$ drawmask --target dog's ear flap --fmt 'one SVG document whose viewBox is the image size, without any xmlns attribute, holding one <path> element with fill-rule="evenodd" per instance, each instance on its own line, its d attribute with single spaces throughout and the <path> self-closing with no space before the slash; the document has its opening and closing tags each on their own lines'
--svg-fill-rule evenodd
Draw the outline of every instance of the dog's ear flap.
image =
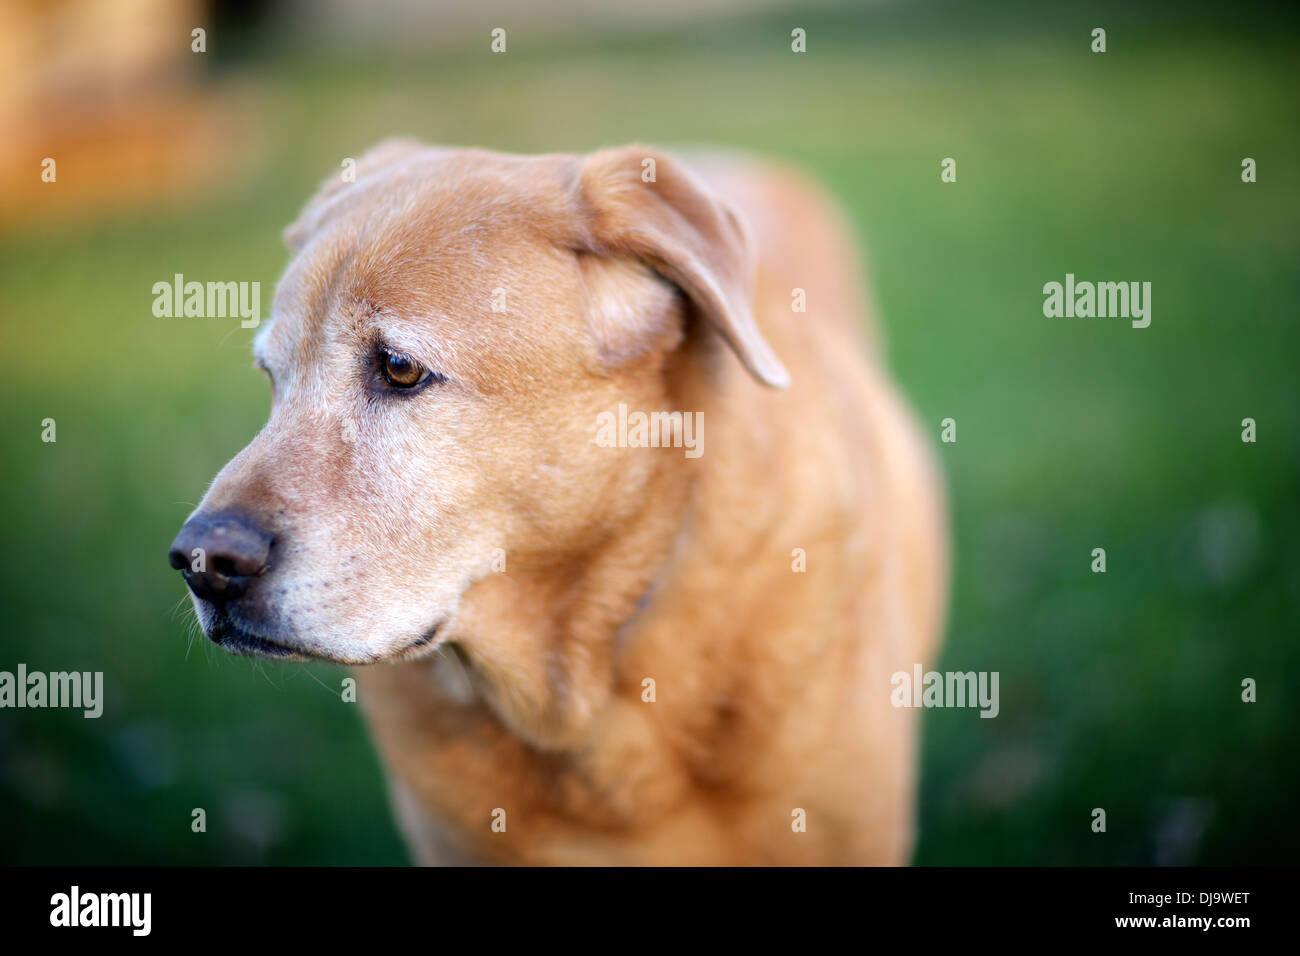
<svg viewBox="0 0 1300 956">
<path fill-rule="evenodd" d="M 312 233 L 321 225 L 329 209 L 344 196 L 347 188 L 431 148 L 411 138 L 390 138 L 372 147 L 356 160 L 345 160 L 340 169 L 322 182 L 317 192 L 308 202 L 295 221 L 282 232 L 282 239 L 292 252 L 298 252 Z"/>
<path fill-rule="evenodd" d="M 751 305 L 753 263 L 743 229 L 734 213 L 696 181 L 676 159 L 643 147 L 633 146 L 597 152 L 580 160 L 577 184 L 579 243 L 587 252 L 637 259 L 681 289 L 691 304 L 717 330 L 756 380 L 778 389 L 789 385 L 789 374 L 755 326 Z"/>
</svg>

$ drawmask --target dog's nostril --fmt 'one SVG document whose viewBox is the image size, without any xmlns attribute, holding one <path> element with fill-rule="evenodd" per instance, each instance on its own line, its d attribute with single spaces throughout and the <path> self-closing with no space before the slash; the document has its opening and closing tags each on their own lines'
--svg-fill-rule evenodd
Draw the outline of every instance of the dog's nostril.
<svg viewBox="0 0 1300 956">
<path fill-rule="evenodd" d="M 187 584 L 198 597 L 215 602 L 222 602 L 238 596 L 246 590 L 252 578 L 266 571 L 272 536 L 249 516 L 238 512 L 224 512 L 216 515 L 197 515 L 185 524 L 169 550 L 169 561 L 172 567 L 183 571 Z"/>
<path fill-rule="evenodd" d="M 214 572 L 227 578 L 232 578 L 238 576 L 240 572 L 237 569 L 233 560 L 223 556 L 218 556 L 212 559 L 212 565 Z"/>
</svg>

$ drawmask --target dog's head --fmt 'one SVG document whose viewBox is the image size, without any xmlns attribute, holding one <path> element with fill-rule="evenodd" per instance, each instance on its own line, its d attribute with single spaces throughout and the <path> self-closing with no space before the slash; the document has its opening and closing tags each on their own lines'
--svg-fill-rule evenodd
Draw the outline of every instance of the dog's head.
<svg viewBox="0 0 1300 956">
<path fill-rule="evenodd" d="M 328 182 L 285 234 L 294 255 L 255 343 L 256 360 L 272 384 L 272 409 L 266 426 L 221 472 L 172 545 L 170 562 L 184 573 L 206 635 L 233 652 L 360 663 L 418 655 L 440 642 L 470 586 L 511 560 L 544 560 L 579 553 L 634 508 L 656 458 L 599 446 L 593 439 L 597 416 L 618 406 L 662 408 L 665 378 L 689 333 L 725 341 L 753 376 L 770 386 L 784 385 L 786 372 L 756 330 L 749 306 L 749 259 L 737 219 L 669 157 L 636 146 L 579 156 L 524 157 L 430 148 L 397 140 L 377 147 L 356 163 L 354 180 Z"/>
</svg>

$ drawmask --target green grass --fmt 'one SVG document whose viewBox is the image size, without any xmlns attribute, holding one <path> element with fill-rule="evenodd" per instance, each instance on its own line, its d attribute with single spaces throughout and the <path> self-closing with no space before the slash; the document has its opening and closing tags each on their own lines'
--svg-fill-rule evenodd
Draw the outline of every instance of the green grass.
<svg viewBox="0 0 1300 956">
<path fill-rule="evenodd" d="M 950 629 L 940 668 L 1001 672 L 1001 716 L 946 709 L 926 712 L 919 863 L 1294 862 L 1300 855 L 1294 746 L 1300 610 L 1300 425 L 1296 387 L 1300 278 L 1300 142 L 1295 22 L 1264 13 L 1173 7 L 1080 14 L 1019 4 L 982 12 L 932 4 L 870 7 L 860 14 L 784 17 L 634 38 L 513 39 L 505 58 L 469 51 L 423 58 L 251 52 L 215 75 L 251 90 L 246 134 L 230 144 L 235 178 L 189 201 L 75 228 L 37 223 L 0 243 L 0 439 L 5 452 L 0 499 L 0 668 L 104 670 L 110 703 L 98 722 L 68 711 L 0 711 L 0 860 L 31 863 L 399 862 L 406 858 L 389 821 L 379 766 L 354 705 L 339 701 L 340 670 L 231 660 L 196 636 L 165 546 L 213 474 L 261 425 L 269 400 L 235 321 L 153 318 L 151 285 L 172 275 L 263 281 L 264 301 L 285 259 L 278 235 L 322 177 L 387 134 L 521 151 L 582 150 L 628 140 L 735 145 L 801 163 L 825 182 L 859 225 L 895 371 L 936 440 L 942 417 L 958 420 L 958 444 L 940 446 L 953 502 L 957 568 Z M 1153 282 L 1153 325 L 1140 331 L 1119 320 L 1044 319 L 1041 286 L 1064 276 Z M 809 54 L 788 53 L 790 24 L 809 28 Z M 1106 25 L 1111 52 L 1089 54 L 1088 30 Z M 1259 161 L 1259 183 L 1240 183 L 1241 157 Z M 958 183 L 940 183 L 939 160 L 957 158 Z M 1107 548 L 1108 573 L 1089 573 L 1092 548 Z M 1260 423 L 1256 445 L 1239 441 L 1241 418 Z M 1259 702 L 1240 702 L 1241 678 L 1258 680 Z M 207 834 L 190 832 L 192 807 L 208 810 Z M 44 417 L 58 420 L 58 444 L 39 441 Z M 1090 832 L 1091 808 L 1107 809 L 1107 833 Z"/>
</svg>

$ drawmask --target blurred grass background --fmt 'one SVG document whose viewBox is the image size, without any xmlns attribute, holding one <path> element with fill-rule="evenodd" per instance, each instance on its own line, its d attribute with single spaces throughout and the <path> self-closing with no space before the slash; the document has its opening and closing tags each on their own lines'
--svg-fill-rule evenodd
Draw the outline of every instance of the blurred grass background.
<svg viewBox="0 0 1300 956">
<path fill-rule="evenodd" d="M 581 151 L 628 141 L 738 146 L 800 164 L 826 183 L 858 225 L 895 372 L 937 442 L 941 418 L 957 419 L 958 444 L 939 446 L 950 482 L 957 557 L 951 625 L 939 669 L 1000 671 L 1001 716 L 982 721 L 972 709 L 926 712 L 918 863 L 1244 863 L 1300 860 L 1296 747 L 1300 604 L 1300 423 L 1297 419 L 1300 140 L 1296 14 L 1263 6 L 963 4 L 877 3 L 737 18 L 674 29 L 511 31 L 506 56 L 487 53 L 488 28 L 440 38 L 438 51 L 351 49 L 238 19 L 205 64 L 207 87 L 238 103 L 235 133 L 215 147 L 226 177 L 182 196 L 80 219 L 32 213 L 0 240 L 0 522 L 0 669 L 104 670 L 108 701 L 99 721 L 72 711 L 0 710 L 0 861 L 15 863 L 395 863 L 407 860 L 389 818 L 380 769 L 355 707 L 338 699 L 342 668 L 249 662 L 224 655 L 199 636 L 165 548 L 213 474 L 263 423 L 270 400 L 237 320 L 154 318 L 151 285 L 179 271 L 192 280 L 261 280 L 264 309 L 286 257 L 278 235 L 323 177 L 389 134 L 520 152 Z M 1041 286 L 1069 272 L 1081 279 L 1152 281 L 1153 324 L 1043 318 Z M 1092 27 L 1108 29 L 1108 53 L 1088 52 Z M 791 27 L 808 30 L 808 54 L 790 53 Z M 939 182 L 941 158 L 957 158 L 958 183 Z M 1108 573 L 1089 573 L 1092 548 L 1107 548 Z M 1258 680 L 1259 702 L 1240 702 L 1242 678 Z M 1240 182 L 1244 156 L 1258 160 L 1258 183 Z M 207 833 L 190 832 L 191 808 L 207 809 Z M 1258 421 L 1258 443 L 1241 443 L 1242 418 Z M 1092 807 L 1107 809 L 1107 833 L 1090 831 Z M 57 444 L 40 442 L 43 418 L 57 419 Z"/>
</svg>

